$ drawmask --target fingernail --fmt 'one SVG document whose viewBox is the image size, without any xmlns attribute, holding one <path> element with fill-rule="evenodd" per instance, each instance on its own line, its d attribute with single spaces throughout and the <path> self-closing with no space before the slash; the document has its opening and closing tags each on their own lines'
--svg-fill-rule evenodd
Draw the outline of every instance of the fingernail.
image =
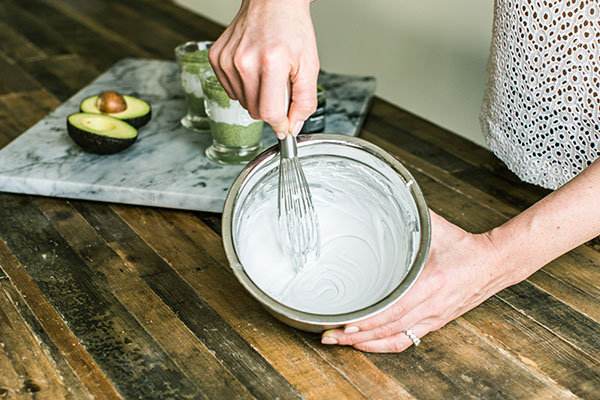
<svg viewBox="0 0 600 400">
<path fill-rule="evenodd" d="M 304 123 L 303 121 L 297 121 L 294 125 L 292 131 L 293 136 L 297 136 L 301 130 Z"/>
<path fill-rule="evenodd" d="M 359 328 L 356 326 L 349 326 L 344 329 L 344 333 L 349 334 L 359 332 Z"/>
<path fill-rule="evenodd" d="M 276 132 L 276 134 L 277 138 L 281 140 L 285 139 L 285 135 L 286 137 L 285 133 L 280 132 Z"/>
<path fill-rule="evenodd" d="M 322 338 L 321 343 L 324 344 L 333 345 L 338 343 L 338 342 L 335 338 L 327 336 L 326 336 Z"/>
</svg>

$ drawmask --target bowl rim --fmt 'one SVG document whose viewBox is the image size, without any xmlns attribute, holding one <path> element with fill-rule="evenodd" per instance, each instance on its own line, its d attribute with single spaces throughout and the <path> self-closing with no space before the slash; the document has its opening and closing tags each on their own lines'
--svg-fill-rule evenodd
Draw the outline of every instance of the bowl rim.
<svg viewBox="0 0 600 400">
<path fill-rule="evenodd" d="M 278 144 L 268 148 L 247 164 L 234 181 L 227 195 L 223 209 L 222 224 L 222 238 L 226 256 L 230 266 L 238 280 L 252 296 L 271 311 L 284 317 L 304 324 L 334 326 L 346 324 L 367 318 L 385 310 L 406 293 L 412 286 L 420 274 L 427 259 L 431 238 L 429 210 L 423 194 L 415 179 L 399 160 L 381 148 L 363 139 L 342 134 L 329 133 L 301 134 L 297 139 L 299 149 L 303 147 L 322 143 L 353 147 L 367 152 L 384 162 L 403 178 L 416 204 L 417 212 L 419 216 L 420 238 L 417 254 L 402 281 L 387 295 L 374 304 L 358 310 L 337 314 L 319 314 L 302 311 L 288 306 L 274 299 L 256 285 L 245 271 L 236 253 L 233 241 L 233 207 L 241 190 L 255 171 L 268 162 L 279 155 Z"/>
</svg>

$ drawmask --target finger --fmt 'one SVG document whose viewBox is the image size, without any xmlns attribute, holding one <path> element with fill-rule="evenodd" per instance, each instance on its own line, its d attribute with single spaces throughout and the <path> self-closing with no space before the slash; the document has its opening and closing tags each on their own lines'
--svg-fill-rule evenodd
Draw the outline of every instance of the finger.
<svg viewBox="0 0 600 400">
<path fill-rule="evenodd" d="M 405 350 L 414 344 L 413 342 L 405 332 L 401 332 L 392 336 L 382 339 L 363 342 L 352 345 L 355 348 L 362 351 L 376 353 L 397 353 Z M 409 329 L 419 338 L 423 338 L 429 331 L 428 325 L 424 324 L 420 324 Z"/>
<path fill-rule="evenodd" d="M 258 62 L 255 56 L 246 52 L 237 51 L 233 58 L 236 70 L 240 79 L 242 95 L 238 99 L 240 103 L 249 113 L 252 118 L 256 119 L 260 119 L 259 106 L 259 99 L 260 77 L 258 71 Z"/>
<path fill-rule="evenodd" d="M 266 68 L 261 76 L 258 105 L 260 119 L 268 123 L 274 130 L 279 139 L 283 139 L 290 130 L 290 126 L 286 110 L 289 100 L 286 95 L 289 78 L 289 72 L 282 67 Z"/>
<path fill-rule="evenodd" d="M 420 289 L 417 281 L 414 287 L 410 289 L 408 293 L 397 301 L 387 309 L 369 318 L 349 324 L 345 327 L 347 333 L 372 330 L 394 321 L 403 319 L 412 310 L 417 308 L 429 298 L 429 291 Z M 428 313 L 422 315 L 428 315 Z"/>
<path fill-rule="evenodd" d="M 224 50 L 224 47 L 227 43 L 231 34 L 230 30 L 226 29 L 219 39 L 212 44 L 209 50 L 209 61 L 216 76 L 219 81 L 227 93 L 230 98 L 233 93 L 232 88 L 226 73 L 222 67 L 220 63 L 220 57 Z"/>
<path fill-rule="evenodd" d="M 298 78 L 292 81 L 292 99 L 288 116 L 291 128 L 291 132 L 295 137 L 299 133 L 305 120 L 317 109 L 317 91 L 318 65 L 311 66 L 309 70 L 305 70 L 302 74 L 297 74 Z"/>
<path fill-rule="evenodd" d="M 226 75 L 231 92 L 227 92 L 229 96 L 232 100 L 238 100 L 242 105 L 245 103 L 245 99 L 242 80 L 235 64 L 236 51 L 237 51 L 239 44 L 239 38 L 236 36 L 232 36 L 224 48 L 219 57 L 219 63 Z"/>
<path fill-rule="evenodd" d="M 423 303 L 410 311 L 403 317 L 389 321 L 386 323 L 368 330 L 344 329 L 338 329 L 325 332 L 323 337 L 334 338 L 339 345 L 351 345 L 362 342 L 382 339 L 393 336 L 404 331 L 407 328 L 423 323 L 430 323 L 429 309 L 430 305 L 427 303 Z"/>
<path fill-rule="evenodd" d="M 233 60 L 233 52 L 238 45 L 237 41 L 228 29 L 223 34 L 211 47 L 209 51 L 209 60 L 217 78 L 230 98 L 237 101 L 243 94 L 240 76 L 236 70 Z"/>
</svg>

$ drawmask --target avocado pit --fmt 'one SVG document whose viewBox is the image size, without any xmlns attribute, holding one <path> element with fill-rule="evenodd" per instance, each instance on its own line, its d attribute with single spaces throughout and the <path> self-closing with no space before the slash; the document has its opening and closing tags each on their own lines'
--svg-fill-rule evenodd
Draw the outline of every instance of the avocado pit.
<svg viewBox="0 0 600 400">
<path fill-rule="evenodd" d="M 115 91 L 105 91 L 98 95 L 96 102 L 96 106 L 100 112 L 105 113 L 116 113 L 124 111 L 127 107 L 127 104 L 123 96 L 119 93 Z"/>
</svg>

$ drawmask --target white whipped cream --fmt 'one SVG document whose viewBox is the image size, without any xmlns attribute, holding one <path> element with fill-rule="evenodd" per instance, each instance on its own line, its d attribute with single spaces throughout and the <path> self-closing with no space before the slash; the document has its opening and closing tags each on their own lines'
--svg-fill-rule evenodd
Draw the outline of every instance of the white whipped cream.
<svg viewBox="0 0 600 400">
<path fill-rule="evenodd" d="M 216 122 L 220 122 L 233 125 L 248 126 L 253 123 L 258 121 L 250 117 L 248 111 L 242 107 L 238 101 L 232 100 L 229 101 L 229 108 L 222 108 L 217 102 L 213 101 L 207 97 L 205 97 L 205 106 L 206 112 L 210 119 Z"/>
<path fill-rule="evenodd" d="M 185 69 L 181 72 L 181 78 L 182 86 L 186 92 L 192 94 L 196 97 L 203 99 L 204 95 L 201 82 L 201 78 L 198 74 L 186 72 Z"/>
<path fill-rule="evenodd" d="M 355 311 L 371 305 L 386 296 L 402 281 L 412 261 L 416 237 L 414 231 L 416 208 L 405 205 L 410 197 L 406 187 L 391 187 L 389 182 L 364 164 L 344 158 L 326 156 L 301 161 L 310 187 L 321 230 L 321 256 L 317 262 L 307 265 L 298 273 L 281 249 L 277 216 L 277 168 L 265 176 L 249 194 L 242 207 L 244 216 L 234 225 L 234 241 L 239 258 L 250 278 L 271 297 L 288 306 L 302 311 L 321 314 L 337 314 Z"/>
</svg>

